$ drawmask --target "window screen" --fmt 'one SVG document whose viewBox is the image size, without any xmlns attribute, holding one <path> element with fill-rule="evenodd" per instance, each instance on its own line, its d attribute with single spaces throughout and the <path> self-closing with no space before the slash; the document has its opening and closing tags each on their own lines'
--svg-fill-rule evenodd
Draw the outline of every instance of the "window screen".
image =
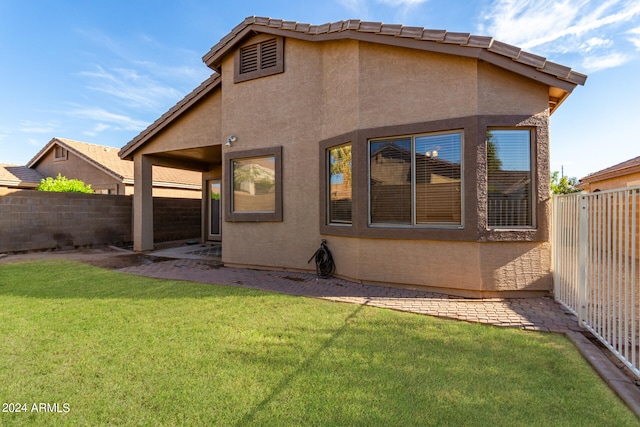
<svg viewBox="0 0 640 427">
<path fill-rule="evenodd" d="M 413 226 L 462 225 L 462 205 L 461 158 L 462 132 L 448 132 L 395 139 L 370 141 L 370 224 L 400 224 Z"/>
<path fill-rule="evenodd" d="M 232 165 L 233 186 L 232 203 L 232 212 L 274 212 L 276 204 L 276 196 L 275 157 L 270 156 L 268 157 L 261 157 L 233 160 Z"/>
<path fill-rule="evenodd" d="M 521 227 L 532 226 L 532 179 L 530 130 L 502 130 L 494 129 L 487 132 L 487 163 L 488 185 L 488 226 L 493 227 Z"/>
<path fill-rule="evenodd" d="M 350 143 L 328 149 L 329 185 L 328 205 L 329 224 L 351 224 L 352 220 L 352 147 Z"/>
</svg>

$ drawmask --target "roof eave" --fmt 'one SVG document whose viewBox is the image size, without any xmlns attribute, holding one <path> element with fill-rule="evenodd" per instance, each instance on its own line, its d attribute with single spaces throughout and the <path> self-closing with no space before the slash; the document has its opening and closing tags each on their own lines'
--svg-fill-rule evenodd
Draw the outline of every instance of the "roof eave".
<svg viewBox="0 0 640 427">
<path fill-rule="evenodd" d="M 220 86 L 221 82 L 220 74 L 212 74 L 208 79 L 187 95 L 164 114 L 150 125 L 122 148 L 117 155 L 123 160 L 133 160 L 133 153 L 148 140 L 158 133 L 198 102 L 213 91 Z"/>
<path fill-rule="evenodd" d="M 576 86 L 585 84 L 587 76 L 560 64 L 554 63 L 543 57 L 526 52 L 519 48 L 496 40 L 490 37 L 413 27 L 355 20 L 342 21 L 315 26 L 308 24 L 252 16 L 247 18 L 216 44 L 210 50 L 203 58 L 206 65 L 220 74 L 222 59 L 251 33 L 264 33 L 310 41 L 320 41 L 340 39 L 353 39 L 435 52 L 482 59 L 495 65 L 543 82 L 551 86 L 558 86 L 569 92 Z"/>
<path fill-rule="evenodd" d="M 584 184 L 589 184 L 593 182 L 606 180 L 619 177 L 620 175 L 624 175 L 634 173 L 640 173 L 640 165 L 633 165 L 631 166 L 625 167 L 618 169 L 601 173 L 597 172 L 582 178 L 579 181 Z"/>
</svg>

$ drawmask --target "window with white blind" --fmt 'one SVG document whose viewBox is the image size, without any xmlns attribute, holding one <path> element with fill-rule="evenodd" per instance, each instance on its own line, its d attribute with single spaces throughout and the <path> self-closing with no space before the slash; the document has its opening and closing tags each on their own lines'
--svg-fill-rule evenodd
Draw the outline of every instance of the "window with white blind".
<svg viewBox="0 0 640 427">
<path fill-rule="evenodd" d="M 429 227 L 433 226 L 452 227 L 462 226 L 462 131 L 455 131 L 369 141 L 369 224 L 376 225 Z"/>
<path fill-rule="evenodd" d="M 531 153 L 531 131 L 527 129 L 490 129 L 487 133 L 487 149 L 488 223 L 489 227 L 501 228 L 533 227 L 533 187 Z"/>
<path fill-rule="evenodd" d="M 328 207 L 328 223 L 348 225 L 352 224 L 352 146 L 350 143 L 334 147 L 327 149 L 328 163 Z"/>
</svg>

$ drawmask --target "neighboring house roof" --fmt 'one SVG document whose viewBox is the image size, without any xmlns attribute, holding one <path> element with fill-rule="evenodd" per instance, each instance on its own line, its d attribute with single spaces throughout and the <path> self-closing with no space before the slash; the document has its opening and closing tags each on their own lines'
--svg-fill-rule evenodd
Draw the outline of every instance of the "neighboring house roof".
<svg viewBox="0 0 640 427">
<path fill-rule="evenodd" d="M 0 164 L 0 185 L 25 188 L 36 188 L 44 177 L 37 170 L 31 169 L 26 166 L 8 165 Z"/>
<path fill-rule="evenodd" d="M 107 174 L 126 184 L 134 184 L 134 167 L 133 162 L 120 159 L 117 148 L 92 144 L 56 137 L 51 140 L 34 158 L 29 161 L 27 167 L 34 168 L 47 153 L 57 145 L 63 147 Z M 202 183 L 200 173 L 157 166 L 153 167 L 153 186 L 161 186 L 200 189 Z"/>
<path fill-rule="evenodd" d="M 523 51 L 521 48 L 495 40 L 491 37 L 417 27 L 352 20 L 316 25 L 252 16 L 247 18 L 224 37 L 203 57 L 204 63 L 216 72 L 121 149 L 119 154 L 121 158 L 130 158 L 133 152 L 201 99 L 221 86 L 221 62 L 224 57 L 247 37 L 257 33 L 267 33 L 310 41 L 320 41 L 342 39 L 350 39 L 475 58 L 549 85 L 549 107 L 552 114 L 577 85 L 584 85 L 588 76 L 573 70 L 569 67 L 549 61 L 544 57 Z"/>
<path fill-rule="evenodd" d="M 640 156 L 637 157 L 612 166 L 590 174 L 578 180 L 582 183 L 589 183 L 617 177 L 628 174 L 640 172 Z"/>
</svg>

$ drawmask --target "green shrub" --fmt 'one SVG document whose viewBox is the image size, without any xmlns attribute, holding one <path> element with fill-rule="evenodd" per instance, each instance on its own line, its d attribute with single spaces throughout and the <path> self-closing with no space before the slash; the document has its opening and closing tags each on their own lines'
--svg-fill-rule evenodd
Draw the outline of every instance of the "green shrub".
<svg viewBox="0 0 640 427">
<path fill-rule="evenodd" d="M 42 180 L 36 190 L 51 192 L 65 192 L 88 193 L 94 193 L 94 192 L 90 184 L 86 185 L 83 181 L 75 179 L 70 180 L 60 174 L 55 178 L 49 177 Z"/>
</svg>

